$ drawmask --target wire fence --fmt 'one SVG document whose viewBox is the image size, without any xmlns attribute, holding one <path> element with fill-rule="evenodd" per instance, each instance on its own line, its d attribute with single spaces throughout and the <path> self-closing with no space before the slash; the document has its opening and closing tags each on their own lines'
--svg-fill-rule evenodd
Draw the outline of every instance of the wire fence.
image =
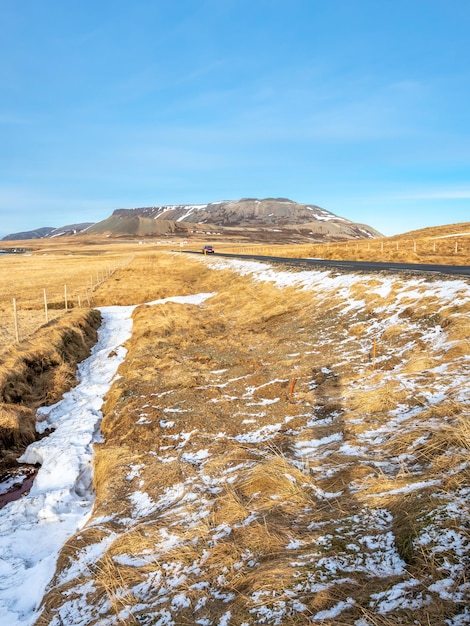
<svg viewBox="0 0 470 626">
<path fill-rule="evenodd" d="M 460 236 L 444 237 L 433 239 L 395 239 L 372 239 L 350 240 L 346 242 L 330 242 L 306 244 L 300 244 L 258 245 L 254 246 L 240 245 L 227 248 L 227 251 L 243 254 L 257 254 L 277 256 L 332 258 L 339 258 L 348 259 L 373 257 L 373 260 L 414 260 L 421 259 L 438 263 L 445 258 L 449 264 L 467 264 L 470 260 L 470 236 L 466 234 Z"/>
<path fill-rule="evenodd" d="M 107 262 L 100 268 L 88 273 L 82 272 L 81 277 L 74 276 L 70 277 L 70 283 L 64 282 L 61 286 L 56 279 L 47 287 L 39 287 L 32 283 L 29 289 L 22 288 L 10 300 L 10 304 L 4 300 L 2 304 L 2 322 L 0 328 L 0 347 L 4 347 L 27 338 L 41 326 L 62 316 L 73 309 L 93 307 L 93 297 L 97 289 L 117 271 L 130 262 L 132 258 L 113 263 Z"/>
</svg>

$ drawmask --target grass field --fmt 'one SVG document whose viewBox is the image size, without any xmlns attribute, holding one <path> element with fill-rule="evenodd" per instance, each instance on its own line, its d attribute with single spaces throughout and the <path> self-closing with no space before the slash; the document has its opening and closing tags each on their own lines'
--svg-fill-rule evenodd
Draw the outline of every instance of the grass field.
<svg viewBox="0 0 470 626">
<path fill-rule="evenodd" d="M 87 525 L 64 546 L 37 625 L 67 623 L 79 604 L 86 624 L 318 624 L 369 626 L 399 624 L 460 625 L 468 621 L 469 495 L 469 423 L 468 360 L 470 353 L 470 288 L 468 281 L 388 275 L 351 275 L 334 272 L 291 272 L 161 251 L 149 246 L 124 246 L 65 256 L 65 251 L 8 259 L 12 282 L 2 287 L 2 307 L 17 289 L 19 301 L 29 301 L 28 275 L 49 285 L 69 282 L 78 293 L 82 278 L 104 270 L 111 254 L 117 266 L 92 288 L 92 306 L 138 304 L 127 356 L 107 397 L 102 425 L 104 442 L 95 447 L 95 510 Z M 144 303 L 171 296 L 214 293 L 202 306 L 175 304 L 148 307 Z M 74 328 L 85 313 L 75 310 L 61 316 Z M 17 357 L 21 347 L 8 345 L 2 359 Z M 33 326 L 28 343 L 21 348 L 35 352 Z M 45 338 L 57 325 L 42 330 Z"/>
<path fill-rule="evenodd" d="M 31 248 L 27 255 L 1 255 L 0 259 L 6 279 L 0 283 L 0 311 L 3 322 L 0 328 L 0 350 L 15 341 L 25 339 L 48 320 L 59 318 L 67 308 L 87 308 L 96 304 L 94 297 L 97 287 L 118 269 L 130 261 L 136 253 L 145 256 L 147 252 L 190 249 L 200 251 L 204 242 L 156 242 L 152 240 L 136 241 L 91 241 L 86 238 L 74 239 L 39 240 L 23 243 L 24 247 Z M 389 238 L 348 242 L 307 245 L 239 245 L 232 242 L 217 242 L 216 251 L 246 254 L 273 255 L 277 256 L 370 261 L 447 264 L 452 265 L 470 265 L 470 222 L 427 229 Z M 5 242 L 5 248 L 14 248 L 19 243 Z"/>
<path fill-rule="evenodd" d="M 263 245 L 253 246 L 235 246 L 229 251 L 282 256 L 320 258 L 334 260 L 372 261 L 386 262 L 425 263 L 448 265 L 470 265 L 470 223 L 463 223 L 425 229 L 387 238 L 342 242 L 334 242 L 308 245 L 272 246 Z"/>
</svg>

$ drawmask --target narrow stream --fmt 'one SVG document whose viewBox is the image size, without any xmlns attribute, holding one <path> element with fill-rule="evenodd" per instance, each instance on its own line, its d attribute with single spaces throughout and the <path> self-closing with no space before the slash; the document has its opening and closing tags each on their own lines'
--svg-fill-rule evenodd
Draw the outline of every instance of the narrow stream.
<svg viewBox="0 0 470 626">
<path fill-rule="evenodd" d="M 0 510 L 7 504 L 16 500 L 29 493 L 39 469 L 38 465 L 23 464 L 16 467 L 11 468 L 0 476 Z"/>
</svg>

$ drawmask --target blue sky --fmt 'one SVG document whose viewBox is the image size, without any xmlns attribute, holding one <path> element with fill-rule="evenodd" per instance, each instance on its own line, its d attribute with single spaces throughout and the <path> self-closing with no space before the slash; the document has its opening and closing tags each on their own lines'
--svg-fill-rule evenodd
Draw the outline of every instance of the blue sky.
<svg viewBox="0 0 470 626">
<path fill-rule="evenodd" d="M 246 197 L 287 197 L 296 201 L 315 204 L 344 217 L 373 226 L 386 236 L 437 224 L 470 221 L 470 2 L 466 0 L 65 0 L 0 0 L 0 235 L 40 227 L 106 219 L 115 208 L 205 202 Z"/>
</svg>

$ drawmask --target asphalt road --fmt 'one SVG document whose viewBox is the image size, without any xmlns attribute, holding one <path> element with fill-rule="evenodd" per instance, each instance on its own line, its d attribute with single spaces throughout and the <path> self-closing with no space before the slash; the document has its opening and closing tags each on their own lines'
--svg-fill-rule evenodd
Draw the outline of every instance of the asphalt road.
<svg viewBox="0 0 470 626">
<path fill-rule="evenodd" d="M 394 263 L 347 261 L 339 260 L 307 259 L 256 255 L 247 255 L 223 253 L 215 253 L 214 256 L 247 260 L 266 261 L 272 263 L 280 263 L 304 267 L 317 268 L 333 268 L 352 271 L 381 272 L 387 271 L 392 272 L 407 272 L 440 274 L 466 276 L 470 276 L 470 266 L 437 265 L 429 264 Z M 198 254 L 203 254 L 200 252 L 186 250 L 183 252 Z"/>
</svg>

